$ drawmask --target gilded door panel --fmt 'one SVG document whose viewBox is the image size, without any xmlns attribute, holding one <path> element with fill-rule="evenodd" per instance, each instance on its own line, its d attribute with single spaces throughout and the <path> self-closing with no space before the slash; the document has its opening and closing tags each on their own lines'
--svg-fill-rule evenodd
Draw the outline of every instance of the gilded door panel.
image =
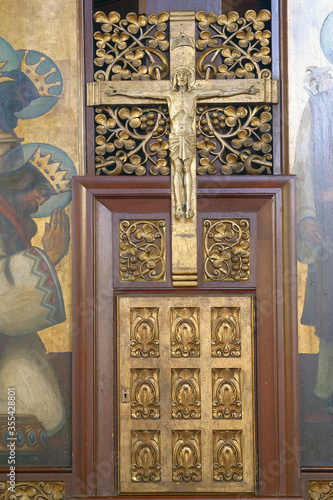
<svg viewBox="0 0 333 500">
<path fill-rule="evenodd" d="M 118 397 L 119 419 L 119 493 L 125 494 L 192 493 L 234 493 L 255 491 L 254 442 L 253 329 L 252 298 L 248 296 L 226 297 L 206 296 L 174 296 L 122 296 L 118 298 L 118 356 L 119 378 Z"/>
</svg>

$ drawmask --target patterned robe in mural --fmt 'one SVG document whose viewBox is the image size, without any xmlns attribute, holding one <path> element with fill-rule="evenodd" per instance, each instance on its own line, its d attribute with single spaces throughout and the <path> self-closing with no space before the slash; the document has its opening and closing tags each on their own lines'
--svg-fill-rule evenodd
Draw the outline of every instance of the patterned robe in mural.
<svg viewBox="0 0 333 500">
<path fill-rule="evenodd" d="M 51 435 L 58 431 L 64 423 L 64 407 L 52 366 L 46 355 L 44 347 L 36 332 L 64 321 L 65 313 L 61 289 L 54 266 L 42 250 L 31 246 L 30 240 L 15 211 L 0 194 L 0 345 L 1 349 L 0 362 L 0 414 L 7 414 L 7 387 L 14 387 L 16 391 L 16 413 L 34 414 Z"/>
<path fill-rule="evenodd" d="M 316 335 L 321 339 L 318 377 L 315 392 L 318 396 L 327 399 L 333 392 L 333 246 L 333 201 L 323 201 L 321 193 L 332 190 L 333 195 L 333 87 L 310 98 L 303 114 L 298 135 L 294 168 L 293 173 L 297 174 L 298 222 L 308 217 L 316 219 L 320 223 L 323 234 L 322 243 L 316 248 L 310 247 L 299 234 L 298 243 L 298 257 L 301 262 L 308 264 L 308 272 L 304 305 L 301 320 L 302 324 L 314 326 Z"/>
</svg>

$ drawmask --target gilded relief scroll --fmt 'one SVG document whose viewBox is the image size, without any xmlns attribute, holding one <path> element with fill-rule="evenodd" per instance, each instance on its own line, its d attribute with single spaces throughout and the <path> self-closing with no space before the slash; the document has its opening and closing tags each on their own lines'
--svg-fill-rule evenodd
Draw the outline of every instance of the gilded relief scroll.
<svg viewBox="0 0 333 500">
<path fill-rule="evenodd" d="M 240 357 L 241 353 L 241 343 L 240 320 L 240 312 L 239 308 L 211 308 L 211 352 L 213 357 Z"/>
<path fill-rule="evenodd" d="M 145 358 L 150 357 L 159 357 L 159 339 L 158 308 L 131 308 L 131 341 L 130 345 L 131 353 L 131 357 L 141 357 Z"/>
<path fill-rule="evenodd" d="M 199 308 L 171 308 L 171 356 L 174 357 L 194 358 L 200 356 L 200 342 L 199 319 Z"/>
<path fill-rule="evenodd" d="M 160 418 L 160 403 L 159 399 L 160 387 L 160 377 L 158 369 L 131 369 L 131 417 L 134 419 L 156 419 Z"/>
<path fill-rule="evenodd" d="M 200 375 L 200 369 L 191 369 L 187 368 L 185 369 L 171 369 L 172 377 L 172 418 L 177 419 L 199 419 L 201 416 L 201 398 Z"/>
<path fill-rule="evenodd" d="M 134 482 L 156 482 L 160 481 L 161 477 L 160 450 L 160 431 L 132 431 L 131 456 L 131 480 Z"/>
<path fill-rule="evenodd" d="M 173 455 L 172 478 L 174 482 L 182 481 L 187 482 L 193 481 L 197 482 L 201 481 L 202 477 L 201 452 L 201 431 L 192 431 L 188 430 L 186 431 L 172 431 L 172 445 Z"/>
</svg>

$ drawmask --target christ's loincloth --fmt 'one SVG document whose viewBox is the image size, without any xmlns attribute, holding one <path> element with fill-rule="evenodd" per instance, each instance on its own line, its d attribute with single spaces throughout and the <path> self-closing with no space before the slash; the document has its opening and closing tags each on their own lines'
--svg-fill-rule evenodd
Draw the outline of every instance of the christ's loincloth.
<svg viewBox="0 0 333 500">
<path fill-rule="evenodd" d="M 170 154 L 171 160 L 175 161 L 175 160 L 179 159 L 183 161 L 186 160 L 192 160 L 195 150 L 196 144 L 195 135 L 181 135 L 169 134 L 169 144 Z"/>
</svg>

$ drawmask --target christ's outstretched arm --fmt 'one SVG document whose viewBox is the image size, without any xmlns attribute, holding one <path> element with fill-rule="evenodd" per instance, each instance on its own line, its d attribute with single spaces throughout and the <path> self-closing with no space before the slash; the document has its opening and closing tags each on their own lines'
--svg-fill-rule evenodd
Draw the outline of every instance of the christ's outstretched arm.
<svg viewBox="0 0 333 500">
<path fill-rule="evenodd" d="M 165 100 L 167 100 L 167 97 L 165 92 L 147 91 L 148 92 L 139 91 L 141 92 L 136 91 L 122 90 L 115 89 L 111 84 L 109 90 L 104 91 L 104 95 L 105 94 L 109 96 L 116 95 L 121 95 L 129 97 L 150 98 Z"/>
<path fill-rule="evenodd" d="M 238 95 L 247 94 L 253 95 L 258 93 L 259 91 L 260 93 L 260 88 L 256 87 L 255 85 L 251 85 L 246 89 L 240 89 L 235 91 L 231 90 L 225 91 L 221 89 L 221 90 L 210 91 L 210 90 L 200 92 L 199 90 L 197 99 L 199 100 L 204 99 L 215 97 L 229 97 Z"/>
</svg>

